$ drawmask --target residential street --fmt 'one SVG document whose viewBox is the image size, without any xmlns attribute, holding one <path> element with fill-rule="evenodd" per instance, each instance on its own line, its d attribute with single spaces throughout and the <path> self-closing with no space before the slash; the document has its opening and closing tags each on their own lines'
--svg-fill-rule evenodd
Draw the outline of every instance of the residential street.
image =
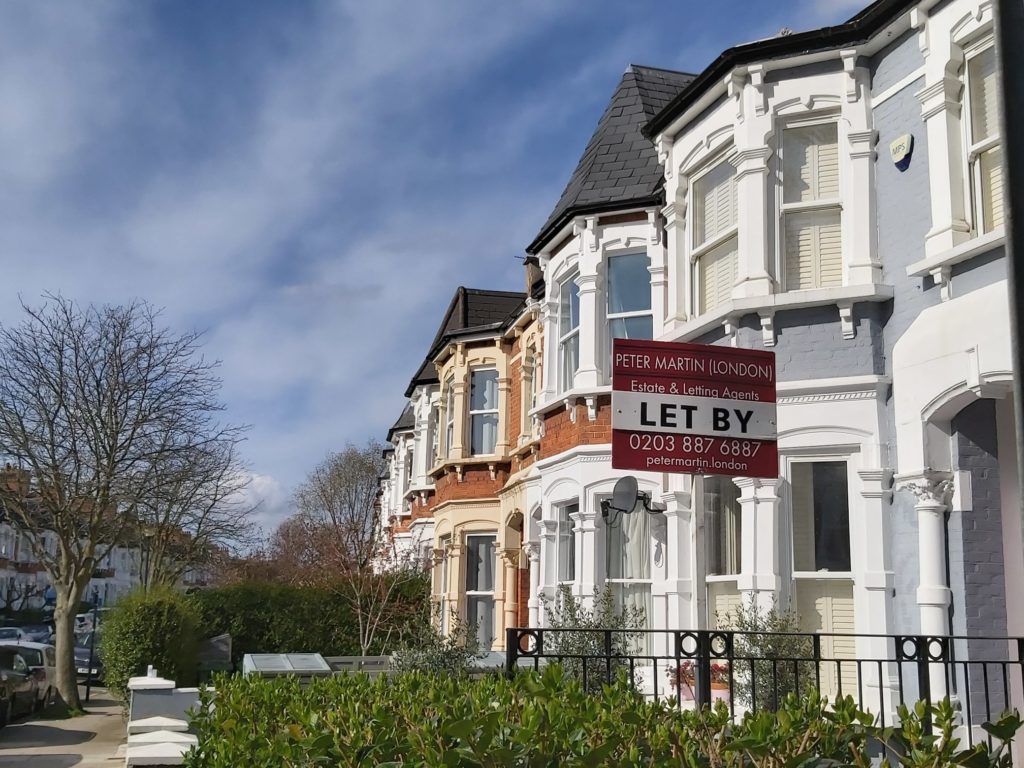
<svg viewBox="0 0 1024 768">
<path fill-rule="evenodd" d="M 94 689 L 87 716 L 58 720 L 41 720 L 34 718 L 21 718 L 0 731 L 0 768 L 62 768 L 116 765 L 123 763 L 123 757 L 116 757 L 119 745 L 125 741 L 125 726 L 120 706 L 109 697 L 105 689 Z"/>
</svg>

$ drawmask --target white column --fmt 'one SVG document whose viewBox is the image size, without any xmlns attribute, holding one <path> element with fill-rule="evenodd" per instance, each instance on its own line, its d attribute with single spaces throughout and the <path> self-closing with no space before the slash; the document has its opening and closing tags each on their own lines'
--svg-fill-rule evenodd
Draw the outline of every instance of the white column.
<svg viewBox="0 0 1024 768">
<path fill-rule="evenodd" d="M 599 322 L 601 314 L 599 306 L 600 278 L 596 272 L 587 274 L 581 272 L 576 278 L 576 282 L 579 287 L 579 309 L 580 315 L 579 338 L 579 361 L 573 388 L 582 389 L 591 389 L 600 385 L 602 376 L 598 360 L 598 348 L 601 343 L 602 334 L 600 333 Z"/>
<path fill-rule="evenodd" d="M 540 598 L 540 543 L 528 542 L 523 547 L 528 559 L 529 571 L 529 595 L 528 599 L 529 621 L 529 627 L 538 627 L 540 623 L 539 612 L 541 603 Z"/>
<path fill-rule="evenodd" d="M 925 246 L 926 256 L 933 256 L 954 247 L 969 238 L 971 229 L 967 220 L 965 191 L 963 143 L 960 117 L 962 84 L 955 70 L 961 62 L 950 60 L 951 72 L 944 66 L 937 53 L 929 58 L 935 62 L 930 64 L 925 86 L 917 95 L 922 105 L 922 116 L 925 121 L 929 162 L 928 167 L 932 227 L 926 235 Z"/>
<path fill-rule="evenodd" d="M 951 602 L 951 591 L 947 580 L 946 563 L 947 544 L 945 515 L 953 482 L 949 473 L 935 472 L 921 475 L 906 481 L 904 485 L 918 497 L 914 507 L 918 517 L 919 583 L 916 596 L 920 614 L 920 631 L 923 636 L 946 636 L 950 634 L 949 609 Z M 945 666 L 935 663 L 930 670 L 931 693 L 933 700 L 946 696 Z"/>
<path fill-rule="evenodd" d="M 875 243 L 875 187 L 874 180 L 876 132 L 873 128 L 873 119 L 869 96 L 870 73 L 868 67 L 858 65 L 862 60 L 855 49 L 840 51 L 846 78 L 839 127 L 840 149 L 844 134 L 846 139 L 847 171 L 843 176 L 843 199 L 856 202 L 843 208 L 841 224 L 842 249 L 846 272 L 845 282 L 850 286 L 881 282 L 881 265 L 877 259 Z"/>
<path fill-rule="evenodd" d="M 692 476 L 681 474 L 680 479 L 684 481 L 685 489 L 673 490 L 662 493 L 661 500 L 667 508 L 664 514 L 666 526 L 665 577 L 663 588 L 667 605 L 667 628 L 688 628 L 697 626 L 697 614 L 694 597 L 694 547 L 695 537 L 692 494 Z"/>
<path fill-rule="evenodd" d="M 598 548 L 596 520 L 597 516 L 593 510 L 586 510 L 581 507 L 580 511 L 569 516 L 575 521 L 574 529 L 577 577 L 573 587 L 573 595 L 588 607 L 593 607 L 593 596 L 597 593 L 599 576 L 597 569 L 597 558 Z"/>
<path fill-rule="evenodd" d="M 742 520 L 741 569 L 737 584 L 745 605 L 752 599 L 760 611 L 766 611 L 775 607 L 781 596 L 781 566 L 779 552 L 779 500 L 778 492 L 779 480 L 748 478 L 732 478 L 739 490 Z"/>
<path fill-rule="evenodd" d="M 885 635 L 893 632 L 892 594 L 895 584 L 888 543 L 890 527 L 888 521 L 891 511 L 891 485 L 892 473 L 889 469 L 874 468 L 857 471 L 861 484 L 862 509 L 861 524 L 851 527 L 851 534 L 859 538 L 857 548 L 861 553 L 860 573 L 855 575 L 855 624 L 857 633 Z M 894 711 L 898 690 L 896 671 L 889 665 L 883 665 L 882 680 L 877 679 L 878 670 L 870 665 L 864 665 L 866 696 L 883 697 L 886 712 Z M 857 639 L 857 653 L 862 658 L 890 658 L 891 651 L 885 638 L 863 637 Z M 865 701 L 869 708 L 879 706 L 877 701 Z"/>
<path fill-rule="evenodd" d="M 548 600 L 553 600 L 557 598 L 557 556 L 556 547 L 557 521 L 549 519 L 542 519 L 541 523 L 539 560 L 538 565 L 538 579 L 540 584 L 537 590 L 538 626 L 546 626 L 547 614 L 541 610 L 542 603 L 541 596 Z"/>
<path fill-rule="evenodd" d="M 663 333 L 668 315 L 668 266 L 666 262 L 666 249 L 662 243 L 660 217 L 655 209 L 649 209 L 647 213 L 648 217 L 648 239 L 647 252 L 650 264 L 649 270 L 651 277 L 651 304 L 653 323 L 653 338 L 657 338 Z"/>
<path fill-rule="evenodd" d="M 736 169 L 738 238 L 737 283 L 733 289 L 733 297 L 738 298 L 770 294 L 774 292 L 774 282 L 769 273 L 769 258 L 767 216 L 772 207 L 768 195 L 768 161 L 772 153 L 766 145 L 768 137 L 762 134 L 759 146 L 738 150 L 730 155 L 729 159 Z"/>
</svg>

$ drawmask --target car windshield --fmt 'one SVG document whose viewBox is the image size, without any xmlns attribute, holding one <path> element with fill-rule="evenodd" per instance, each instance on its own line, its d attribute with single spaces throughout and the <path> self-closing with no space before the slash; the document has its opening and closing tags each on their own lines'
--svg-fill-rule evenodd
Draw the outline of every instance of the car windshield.
<svg viewBox="0 0 1024 768">
<path fill-rule="evenodd" d="M 90 632 L 81 632 L 75 634 L 75 644 L 77 647 L 88 648 L 90 645 L 92 633 Z M 98 645 L 100 639 L 98 635 L 96 639 Z"/>
</svg>

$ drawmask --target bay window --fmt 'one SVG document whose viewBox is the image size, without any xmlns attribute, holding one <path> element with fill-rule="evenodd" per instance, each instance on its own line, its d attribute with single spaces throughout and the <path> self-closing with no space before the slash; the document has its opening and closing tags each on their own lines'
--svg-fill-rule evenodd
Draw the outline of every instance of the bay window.
<svg viewBox="0 0 1024 768">
<path fill-rule="evenodd" d="M 965 96 L 968 108 L 965 122 L 975 230 L 977 235 L 989 232 L 1003 223 L 1003 204 L 1002 153 L 999 131 L 999 116 L 998 109 L 999 89 L 998 66 L 994 45 L 988 40 L 983 44 L 966 51 Z"/>
<path fill-rule="evenodd" d="M 561 391 L 573 388 L 576 371 L 579 365 L 579 330 L 580 318 L 579 287 L 575 281 L 575 277 L 571 277 L 560 283 L 559 300 L 558 347 Z"/>
<path fill-rule="evenodd" d="M 838 130 L 835 121 L 784 129 L 782 133 L 782 223 L 784 288 L 789 291 L 838 286 L 842 284 L 841 216 L 839 174 Z"/>
<path fill-rule="evenodd" d="M 729 300 L 737 278 L 738 243 L 737 228 L 737 196 L 734 167 L 728 161 L 719 163 L 695 180 L 692 186 L 693 203 L 692 242 L 691 260 L 694 264 L 695 305 L 700 313 L 705 313 Z"/>
<path fill-rule="evenodd" d="M 466 613 L 467 623 L 476 632 L 480 648 L 485 651 L 490 649 L 494 639 L 494 598 L 496 561 L 495 556 L 495 535 L 467 535 L 466 540 L 466 568 L 465 577 Z"/>
<path fill-rule="evenodd" d="M 470 379 L 470 446 L 472 455 L 489 455 L 495 452 L 497 440 L 498 420 L 498 372 L 494 369 L 473 370 Z"/>
<path fill-rule="evenodd" d="M 799 572 L 815 572 L 819 571 L 848 572 L 851 568 L 847 463 L 843 461 L 811 461 L 791 463 L 791 478 L 794 571 Z"/>
<path fill-rule="evenodd" d="M 559 584 L 571 584 L 575 579 L 575 545 L 574 522 L 572 515 L 578 513 L 579 509 L 578 501 L 559 506 L 556 528 L 556 554 L 557 570 L 556 579 Z"/>
<path fill-rule="evenodd" d="M 653 335 L 653 320 L 651 310 L 650 260 L 646 252 L 615 255 L 608 257 L 607 310 L 609 349 L 609 360 L 612 339 L 651 339 Z"/>
<path fill-rule="evenodd" d="M 739 501 L 739 489 L 730 478 L 721 476 L 710 476 L 703 479 L 703 494 L 706 519 L 706 551 L 707 571 L 708 575 L 735 575 L 741 572 L 741 509 Z"/>
</svg>

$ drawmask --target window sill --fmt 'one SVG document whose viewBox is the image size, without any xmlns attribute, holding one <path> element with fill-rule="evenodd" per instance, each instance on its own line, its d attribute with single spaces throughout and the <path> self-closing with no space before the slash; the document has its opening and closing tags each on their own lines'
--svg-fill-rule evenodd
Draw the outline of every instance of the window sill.
<svg viewBox="0 0 1024 768">
<path fill-rule="evenodd" d="M 949 281 L 951 268 L 955 265 L 965 262 L 1005 244 L 1005 227 L 1001 226 L 988 233 L 971 239 L 952 248 L 908 265 L 905 272 L 910 277 L 931 275 L 935 283 L 944 289 Z"/>
<path fill-rule="evenodd" d="M 765 347 L 773 347 L 776 341 L 773 318 L 776 312 L 790 310 L 835 305 L 839 307 L 844 339 L 855 338 L 855 328 L 852 315 L 852 306 L 856 303 L 889 301 L 895 293 L 892 285 L 877 283 L 869 284 L 786 292 L 732 299 L 711 311 L 686 321 L 668 321 L 665 332 L 658 339 L 664 341 L 690 341 L 720 326 L 726 326 L 727 335 L 734 333 L 736 324 L 741 317 L 750 314 L 757 314 L 761 317 L 762 337 Z"/>
<path fill-rule="evenodd" d="M 823 571 L 795 571 L 792 573 L 794 580 L 802 579 L 807 580 L 840 580 L 853 581 L 853 573 L 848 571 L 844 572 Z"/>
<path fill-rule="evenodd" d="M 612 391 L 611 385 L 603 385 L 590 388 L 576 388 L 564 391 L 556 395 L 551 399 L 529 412 L 530 417 L 539 417 L 563 408 L 570 411 L 570 420 L 576 422 L 576 412 L 575 405 L 582 403 L 587 404 L 588 416 L 590 421 L 596 420 L 597 410 L 597 398 L 602 395 L 610 395 Z"/>
<path fill-rule="evenodd" d="M 435 479 L 446 473 L 453 471 L 458 475 L 460 483 L 465 467 L 483 465 L 490 469 L 492 479 L 496 479 L 496 471 L 498 464 L 508 464 L 511 458 L 506 455 L 494 454 L 490 455 L 478 455 L 447 459 L 431 468 L 428 474 Z"/>
<path fill-rule="evenodd" d="M 735 584 L 738 583 L 739 574 L 725 575 L 727 574 L 707 574 L 705 577 L 705 583 L 731 583 Z"/>
</svg>

